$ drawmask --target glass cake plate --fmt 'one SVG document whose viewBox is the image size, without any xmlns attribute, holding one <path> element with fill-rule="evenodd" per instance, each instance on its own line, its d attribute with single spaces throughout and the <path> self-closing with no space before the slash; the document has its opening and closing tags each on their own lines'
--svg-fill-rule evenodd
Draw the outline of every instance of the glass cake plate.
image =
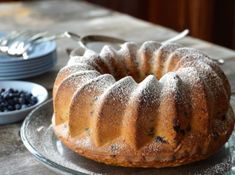
<svg viewBox="0 0 235 175">
<path fill-rule="evenodd" d="M 230 139 L 220 151 L 206 160 L 201 161 L 187 165 L 182 166 L 174 168 L 151 169 L 139 168 L 128 168 L 111 166 L 96 162 L 82 157 L 74 153 L 65 147 L 56 137 L 53 132 L 51 124 L 51 120 L 53 112 L 52 104 L 52 100 L 49 100 L 37 108 L 28 115 L 23 124 L 21 130 L 21 135 L 23 142 L 28 150 L 42 163 L 57 172 L 64 174 L 86 174 L 125 175 L 142 175 L 153 174 L 170 175 L 174 174 L 187 175 L 206 175 L 223 174 L 229 175 L 235 174 L 235 130 L 230 138 Z M 235 98 L 231 98 L 231 104 L 235 110 Z"/>
</svg>

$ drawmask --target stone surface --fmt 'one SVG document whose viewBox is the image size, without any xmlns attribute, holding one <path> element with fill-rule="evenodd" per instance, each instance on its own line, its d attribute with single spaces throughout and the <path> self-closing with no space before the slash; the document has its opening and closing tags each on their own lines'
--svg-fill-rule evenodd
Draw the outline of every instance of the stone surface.
<svg viewBox="0 0 235 175">
<path fill-rule="evenodd" d="M 92 5 L 82 1 L 68 0 L 66 1 L 52 0 L 50 1 L 37 1 L 2 3 L 0 6 L 0 31 L 5 31 L 29 29 L 38 30 L 45 30 L 54 33 L 60 33 L 64 31 L 68 31 L 75 32 L 81 35 L 94 34 L 101 34 L 119 37 L 128 41 L 134 41 L 140 43 L 147 40 L 163 41 L 177 34 L 175 31 L 161 26 L 155 25 L 136 19 L 135 18 Z M 56 174 L 35 160 L 31 154 L 25 149 L 20 139 L 19 134 L 21 123 L 0 126 L 0 175 L 27 175 Z M 227 60 L 224 66 L 222 66 L 229 78 L 232 85 L 232 88 L 235 92 L 235 72 L 234 68 L 235 64 L 235 52 L 231 50 L 191 37 L 187 37 L 179 41 L 183 45 L 200 49 L 212 57 L 217 59 L 220 58 Z M 69 40 L 58 40 L 58 62 L 54 69 L 49 72 L 34 78 L 26 79 L 30 81 L 36 82 L 45 86 L 48 90 L 52 89 L 55 77 L 59 69 L 65 65 L 68 59 L 65 49 L 68 48 L 76 48 L 77 43 Z"/>
</svg>

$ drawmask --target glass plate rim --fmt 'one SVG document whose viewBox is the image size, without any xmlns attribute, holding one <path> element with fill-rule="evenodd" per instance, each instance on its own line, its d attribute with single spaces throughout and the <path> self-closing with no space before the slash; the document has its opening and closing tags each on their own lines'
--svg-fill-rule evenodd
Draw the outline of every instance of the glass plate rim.
<svg viewBox="0 0 235 175">
<path fill-rule="evenodd" d="M 30 153 L 38 160 L 44 164 L 51 167 L 52 168 L 58 169 L 63 172 L 68 173 L 74 174 L 77 175 L 86 175 L 85 173 L 76 171 L 72 169 L 59 165 L 61 164 L 56 163 L 53 161 L 47 158 L 37 151 L 36 149 L 30 142 L 27 138 L 26 129 L 30 122 L 31 116 L 32 118 L 33 113 L 45 105 L 52 103 L 53 99 L 52 98 L 48 100 L 40 105 L 28 114 L 28 115 L 25 119 L 21 127 L 20 132 L 21 138 L 23 143 Z"/>
<path fill-rule="evenodd" d="M 51 98 L 43 103 L 37 107 L 32 111 L 31 111 L 25 119 L 21 127 L 20 132 L 21 139 L 25 146 L 32 155 L 40 162 L 49 168 L 56 170 L 56 172 L 73 174 L 76 175 L 86 175 L 87 173 L 69 168 L 59 164 L 48 158 L 39 152 L 38 151 L 30 142 L 27 138 L 27 133 L 26 135 L 27 127 L 31 121 L 31 119 L 34 113 L 35 112 L 41 108 L 51 103 L 53 103 L 53 99 Z M 235 101 L 235 97 L 233 96 L 232 95 L 230 100 L 231 100 Z M 232 172 L 230 171 L 231 172 L 226 172 L 226 174 L 230 174 Z"/>
</svg>

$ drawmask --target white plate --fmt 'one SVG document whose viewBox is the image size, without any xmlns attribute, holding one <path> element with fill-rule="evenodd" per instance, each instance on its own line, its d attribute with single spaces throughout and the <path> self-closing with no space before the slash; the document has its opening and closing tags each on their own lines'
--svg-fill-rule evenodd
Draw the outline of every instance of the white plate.
<svg viewBox="0 0 235 175">
<path fill-rule="evenodd" d="M 3 72 L 0 73 L 0 77 L 5 77 L 3 78 L 10 76 L 8 77 L 13 76 L 17 76 L 21 75 L 30 74 L 35 72 L 39 72 L 45 69 L 47 69 L 53 67 L 54 63 L 55 62 L 52 62 L 48 63 L 44 65 L 41 66 L 40 64 L 39 67 L 36 67 L 32 69 L 27 69 L 19 71 L 15 71 Z"/>
<path fill-rule="evenodd" d="M 20 75 L 8 76 L 0 77 L 0 80 L 12 80 L 23 79 L 36 76 L 39 75 L 40 75 L 49 71 L 55 66 L 53 65 L 51 65 L 51 66 L 39 71 L 33 72 L 34 73 Z"/>
<path fill-rule="evenodd" d="M 23 66 L 27 65 L 40 64 L 40 63 L 48 61 L 48 59 L 55 58 L 57 57 L 56 50 L 54 50 L 54 51 L 48 54 L 37 59 L 32 59 L 28 61 L 21 60 L 21 61 L 6 63 L 1 63 L 0 61 L 0 69 L 2 68 L 4 68 L 2 69 L 11 67 L 16 66 Z"/>
<path fill-rule="evenodd" d="M 53 68 L 56 63 L 57 59 L 57 55 L 56 51 L 53 51 L 52 53 L 44 57 L 44 61 L 46 61 L 46 66 L 41 66 L 41 63 L 37 63 L 36 61 L 31 64 L 27 64 L 25 61 L 26 65 L 23 65 L 23 67 L 27 67 L 25 71 L 24 72 L 22 67 L 22 69 L 17 69 L 21 67 L 20 66 L 16 67 L 10 67 L 12 68 L 1 66 L 4 67 L 3 70 L 0 65 L 0 70 L 2 71 L 4 71 L 0 73 L 0 80 L 14 80 L 27 78 L 39 75 L 44 73 L 47 72 Z M 33 65 L 33 66 L 37 65 L 40 66 L 32 70 L 30 67 Z M 13 72 L 12 74 L 12 71 L 13 70 L 17 70 L 19 71 L 15 73 L 14 71 Z M 42 61 L 38 59 L 37 59 L 37 61 Z M 1 62 L 0 64 L 1 65 Z"/>
<path fill-rule="evenodd" d="M 29 65 L 28 67 L 28 65 L 24 66 L 18 66 L 7 68 L 1 69 L 0 67 L 0 75 L 5 74 L 11 73 L 13 72 L 15 73 L 20 72 L 24 72 L 37 69 L 41 67 L 45 67 L 45 66 L 54 62 L 54 60 L 50 60 L 50 61 L 44 63 L 38 64 Z"/>
<path fill-rule="evenodd" d="M 7 89 L 12 88 L 16 90 L 24 90 L 24 91 L 32 93 L 33 96 L 37 97 L 38 101 L 39 102 L 35 105 L 24 109 L 7 112 L 0 112 L 0 124 L 3 124 L 16 122 L 24 119 L 29 112 L 42 103 L 48 98 L 48 93 L 46 89 L 42 86 L 38 84 L 24 81 L 0 81 L 0 89 L 4 88 Z"/>
</svg>

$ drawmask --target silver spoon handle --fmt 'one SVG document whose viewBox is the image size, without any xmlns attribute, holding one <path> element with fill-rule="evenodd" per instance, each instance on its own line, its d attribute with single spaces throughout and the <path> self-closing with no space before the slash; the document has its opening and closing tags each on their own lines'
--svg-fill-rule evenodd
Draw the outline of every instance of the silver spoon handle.
<svg viewBox="0 0 235 175">
<path fill-rule="evenodd" d="M 34 42 L 35 43 L 39 43 L 43 42 L 50 41 L 63 38 L 69 38 L 78 42 L 78 40 L 79 42 L 81 37 L 80 36 L 76 34 L 71 32 L 66 31 L 60 34 L 48 36 L 45 36 L 41 38 L 36 39 Z"/>
<path fill-rule="evenodd" d="M 61 38 L 66 38 L 64 37 L 70 38 L 76 41 L 81 41 L 81 36 L 78 35 L 74 33 L 66 31 L 66 32 L 63 33 L 58 35 L 53 35 L 48 37 L 40 38 L 35 40 L 35 43 L 39 43 L 41 42 L 53 40 Z M 184 37 L 190 32 L 188 31 L 190 30 L 186 29 L 185 30 L 173 37 L 165 41 L 161 42 L 161 44 L 165 44 L 173 42 L 183 38 Z M 100 37 L 99 35 L 100 38 L 99 39 L 102 37 L 104 37 L 106 36 L 102 36 Z M 109 38 L 111 38 L 110 36 Z"/>
<path fill-rule="evenodd" d="M 164 44 L 162 45 L 166 44 L 176 41 L 183 38 L 187 35 L 188 35 L 189 31 L 190 30 L 186 29 L 185 30 L 175 36 L 171 38 L 166 40 L 166 41 L 161 42 L 161 44 Z"/>
</svg>

